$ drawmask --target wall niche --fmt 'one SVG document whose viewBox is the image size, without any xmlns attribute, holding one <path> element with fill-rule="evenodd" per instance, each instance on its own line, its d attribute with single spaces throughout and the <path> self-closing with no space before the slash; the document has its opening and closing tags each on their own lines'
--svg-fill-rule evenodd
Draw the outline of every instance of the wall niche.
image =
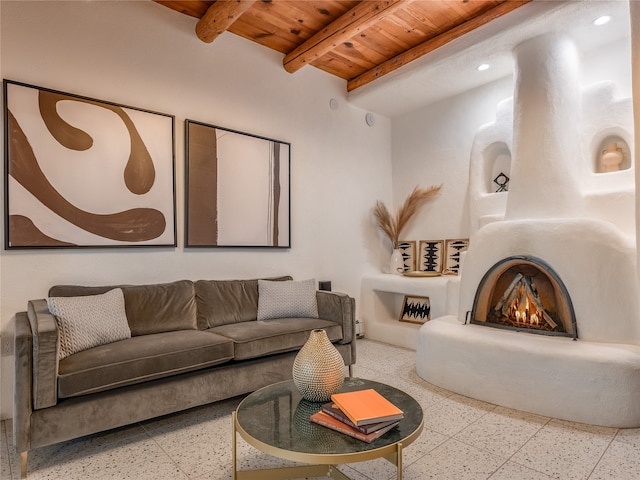
<svg viewBox="0 0 640 480">
<path fill-rule="evenodd" d="M 486 193 L 496 193 L 507 192 L 509 187 L 509 181 L 511 161 L 511 153 L 509 148 L 506 143 L 498 141 L 491 144 L 484 152 L 485 170 L 485 185 Z"/>
<path fill-rule="evenodd" d="M 631 153 L 627 142 L 620 135 L 609 135 L 601 140 L 595 153 L 594 164 L 594 171 L 599 174 L 604 173 L 610 173 L 629 169 L 631 166 Z"/>
</svg>

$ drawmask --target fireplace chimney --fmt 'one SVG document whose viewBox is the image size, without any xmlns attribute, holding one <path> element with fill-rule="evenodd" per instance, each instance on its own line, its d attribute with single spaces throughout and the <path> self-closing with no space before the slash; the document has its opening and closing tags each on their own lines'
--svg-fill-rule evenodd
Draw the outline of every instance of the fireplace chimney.
<svg viewBox="0 0 640 480">
<path fill-rule="evenodd" d="M 580 168 L 578 162 L 581 157 L 580 138 L 581 106 L 578 55 L 575 45 L 571 39 L 561 34 L 546 34 L 523 42 L 514 49 L 515 69 L 513 158 L 511 168 L 511 178 L 505 216 L 506 220 L 574 217 L 580 215 L 582 199 L 577 180 Z"/>
</svg>

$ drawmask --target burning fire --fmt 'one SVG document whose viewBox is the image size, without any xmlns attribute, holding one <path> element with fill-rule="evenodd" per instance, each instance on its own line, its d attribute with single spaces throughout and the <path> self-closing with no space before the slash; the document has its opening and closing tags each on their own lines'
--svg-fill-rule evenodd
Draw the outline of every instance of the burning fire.
<svg viewBox="0 0 640 480">
<path fill-rule="evenodd" d="M 507 322 L 519 326 L 525 326 L 532 328 L 550 330 L 558 330 L 558 325 L 545 310 L 533 279 L 518 272 L 494 308 L 497 313 L 501 314 L 503 318 L 506 318 Z"/>
<path fill-rule="evenodd" d="M 531 300 L 525 291 L 525 287 L 521 285 L 519 289 L 518 294 L 511 304 L 509 310 L 509 318 L 517 323 L 535 325 L 539 325 L 543 313 L 535 306 L 535 302 Z"/>
</svg>

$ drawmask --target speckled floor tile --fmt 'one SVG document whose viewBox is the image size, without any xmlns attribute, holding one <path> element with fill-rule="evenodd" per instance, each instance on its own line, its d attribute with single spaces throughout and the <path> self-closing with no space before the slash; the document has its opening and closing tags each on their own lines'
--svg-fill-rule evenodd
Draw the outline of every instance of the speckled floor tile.
<svg viewBox="0 0 640 480">
<path fill-rule="evenodd" d="M 485 402 L 458 395 L 453 395 L 443 399 L 432 406 L 423 407 L 425 418 L 425 427 L 436 432 L 449 436 L 452 436 L 461 431 L 497 407 L 496 406 Z"/>
<path fill-rule="evenodd" d="M 382 359 L 377 360 L 377 364 L 376 371 L 381 374 L 394 378 L 400 378 L 408 380 L 411 372 L 415 367 L 415 352 L 411 351 L 403 351 L 399 350 L 393 353 L 389 353 Z"/>
<path fill-rule="evenodd" d="M 498 407 L 493 410 L 454 436 L 457 440 L 496 455 L 508 458 L 514 454 L 542 428 L 550 420 L 547 418 L 502 407 Z"/>
<path fill-rule="evenodd" d="M 507 462 L 494 474 L 490 478 L 490 480 L 552 480 L 554 478 L 542 473 L 511 462 Z"/>
<path fill-rule="evenodd" d="M 418 439 L 403 449 L 403 465 L 407 466 L 413 463 L 447 441 L 449 437 L 430 430 L 425 428 Z"/>
<path fill-rule="evenodd" d="M 640 477 L 640 445 L 636 444 L 619 441 L 614 441 L 605 452 L 588 480 L 608 480 L 612 479 L 619 480 L 638 480 Z"/>
<path fill-rule="evenodd" d="M 423 457 L 448 440 L 448 437 L 425 429 L 417 440 L 403 449 L 402 462 L 404 467 L 403 471 L 410 465 Z M 350 464 L 349 467 L 367 478 L 373 479 L 396 478 L 396 466 L 383 458 L 369 461 Z"/>
<path fill-rule="evenodd" d="M 68 443 L 60 444 L 64 447 L 56 452 L 29 464 L 29 479 L 33 480 L 50 479 L 81 479 L 104 480 L 110 479 L 117 480 L 133 479 L 140 480 L 176 480 L 189 478 L 179 468 L 154 441 L 143 435 L 135 438 L 130 438 L 106 445 L 98 446 L 83 446 L 77 445 L 75 449 L 68 448 Z"/>
<path fill-rule="evenodd" d="M 640 427 L 635 429 L 620 429 L 614 439 L 614 442 L 621 442 L 630 444 L 640 448 Z"/>
<path fill-rule="evenodd" d="M 424 480 L 428 479 L 447 480 L 486 480 L 503 465 L 504 459 L 452 439 L 446 442 L 403 470 L 403 479 L 408 480 Z"/>
<path fill-rule="evenodd" d="M 425 428 L 420 437 L 403 451 L 404 480 L 551 480 L 639 480 L 640 429 L 609 429 L 550 419 L 508 409 L 465 397 L 432 385 L 417 376 L 413 351 L 367 340 L 358 340 L 358 365 L 354 368 L 356 376 L 389 384 L 408 392 L 421 404 L 425 417 Z M 179 480 L 227 480 L 231 478 L 231 413 L 242 399 L 239 397 L 122 428 L 34 450 L 29 455 L 29 480 L 124 480 L 128 479 Z M 384 480 L 396 478 L 395 466 L 383 459 L 339 466 L 352 480 Z M 18 457 L 12 444 L 11 420 L 0 423 L 0 478 L 17 480 L 19 475 Z M 296 464 L 260 452 L 238 437 L 238 466 L 242 469 L 278 467 Z"/>
<path fill-rule="evenodd" d="M 9 447 L 8 438 L 6 434 L 6 429 L 5 422 L 1 422 L 0 425 L 0 479 L 10 479 L 12 475 L 11 470 L 9 451 Z"/>
<path fill-rule="evenodd" d="M 528 443 L 511 458 L 512 461 L 532 469 L 563 480 L 580 480 L 587 479 L 616 434 L 616 429 L 592 426 L 557 420 L 553 419 L 537 432 Z"/>
</svg>

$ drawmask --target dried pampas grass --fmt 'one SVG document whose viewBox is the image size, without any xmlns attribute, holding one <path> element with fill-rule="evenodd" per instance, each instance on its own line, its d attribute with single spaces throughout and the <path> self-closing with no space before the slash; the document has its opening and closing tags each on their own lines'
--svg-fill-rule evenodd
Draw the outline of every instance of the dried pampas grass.
<svg viewBox="0 0 640 480">
<path fill-rule="evenodd" d="M 377 226 L 387 235 L 393 244 L 393 248 L 398 248 L 399 238 L 402 231 L 411 219 L 425 202 L 434 198 L 438 195 L 443 185 L 429 187 L 425 189 L 416 186 L 406 199 L 402 206 L 401 206 L 393 217 L 385 205 L 381 201 L 377 201 L 374 207 L 373 211 Z"/>
</svg>

